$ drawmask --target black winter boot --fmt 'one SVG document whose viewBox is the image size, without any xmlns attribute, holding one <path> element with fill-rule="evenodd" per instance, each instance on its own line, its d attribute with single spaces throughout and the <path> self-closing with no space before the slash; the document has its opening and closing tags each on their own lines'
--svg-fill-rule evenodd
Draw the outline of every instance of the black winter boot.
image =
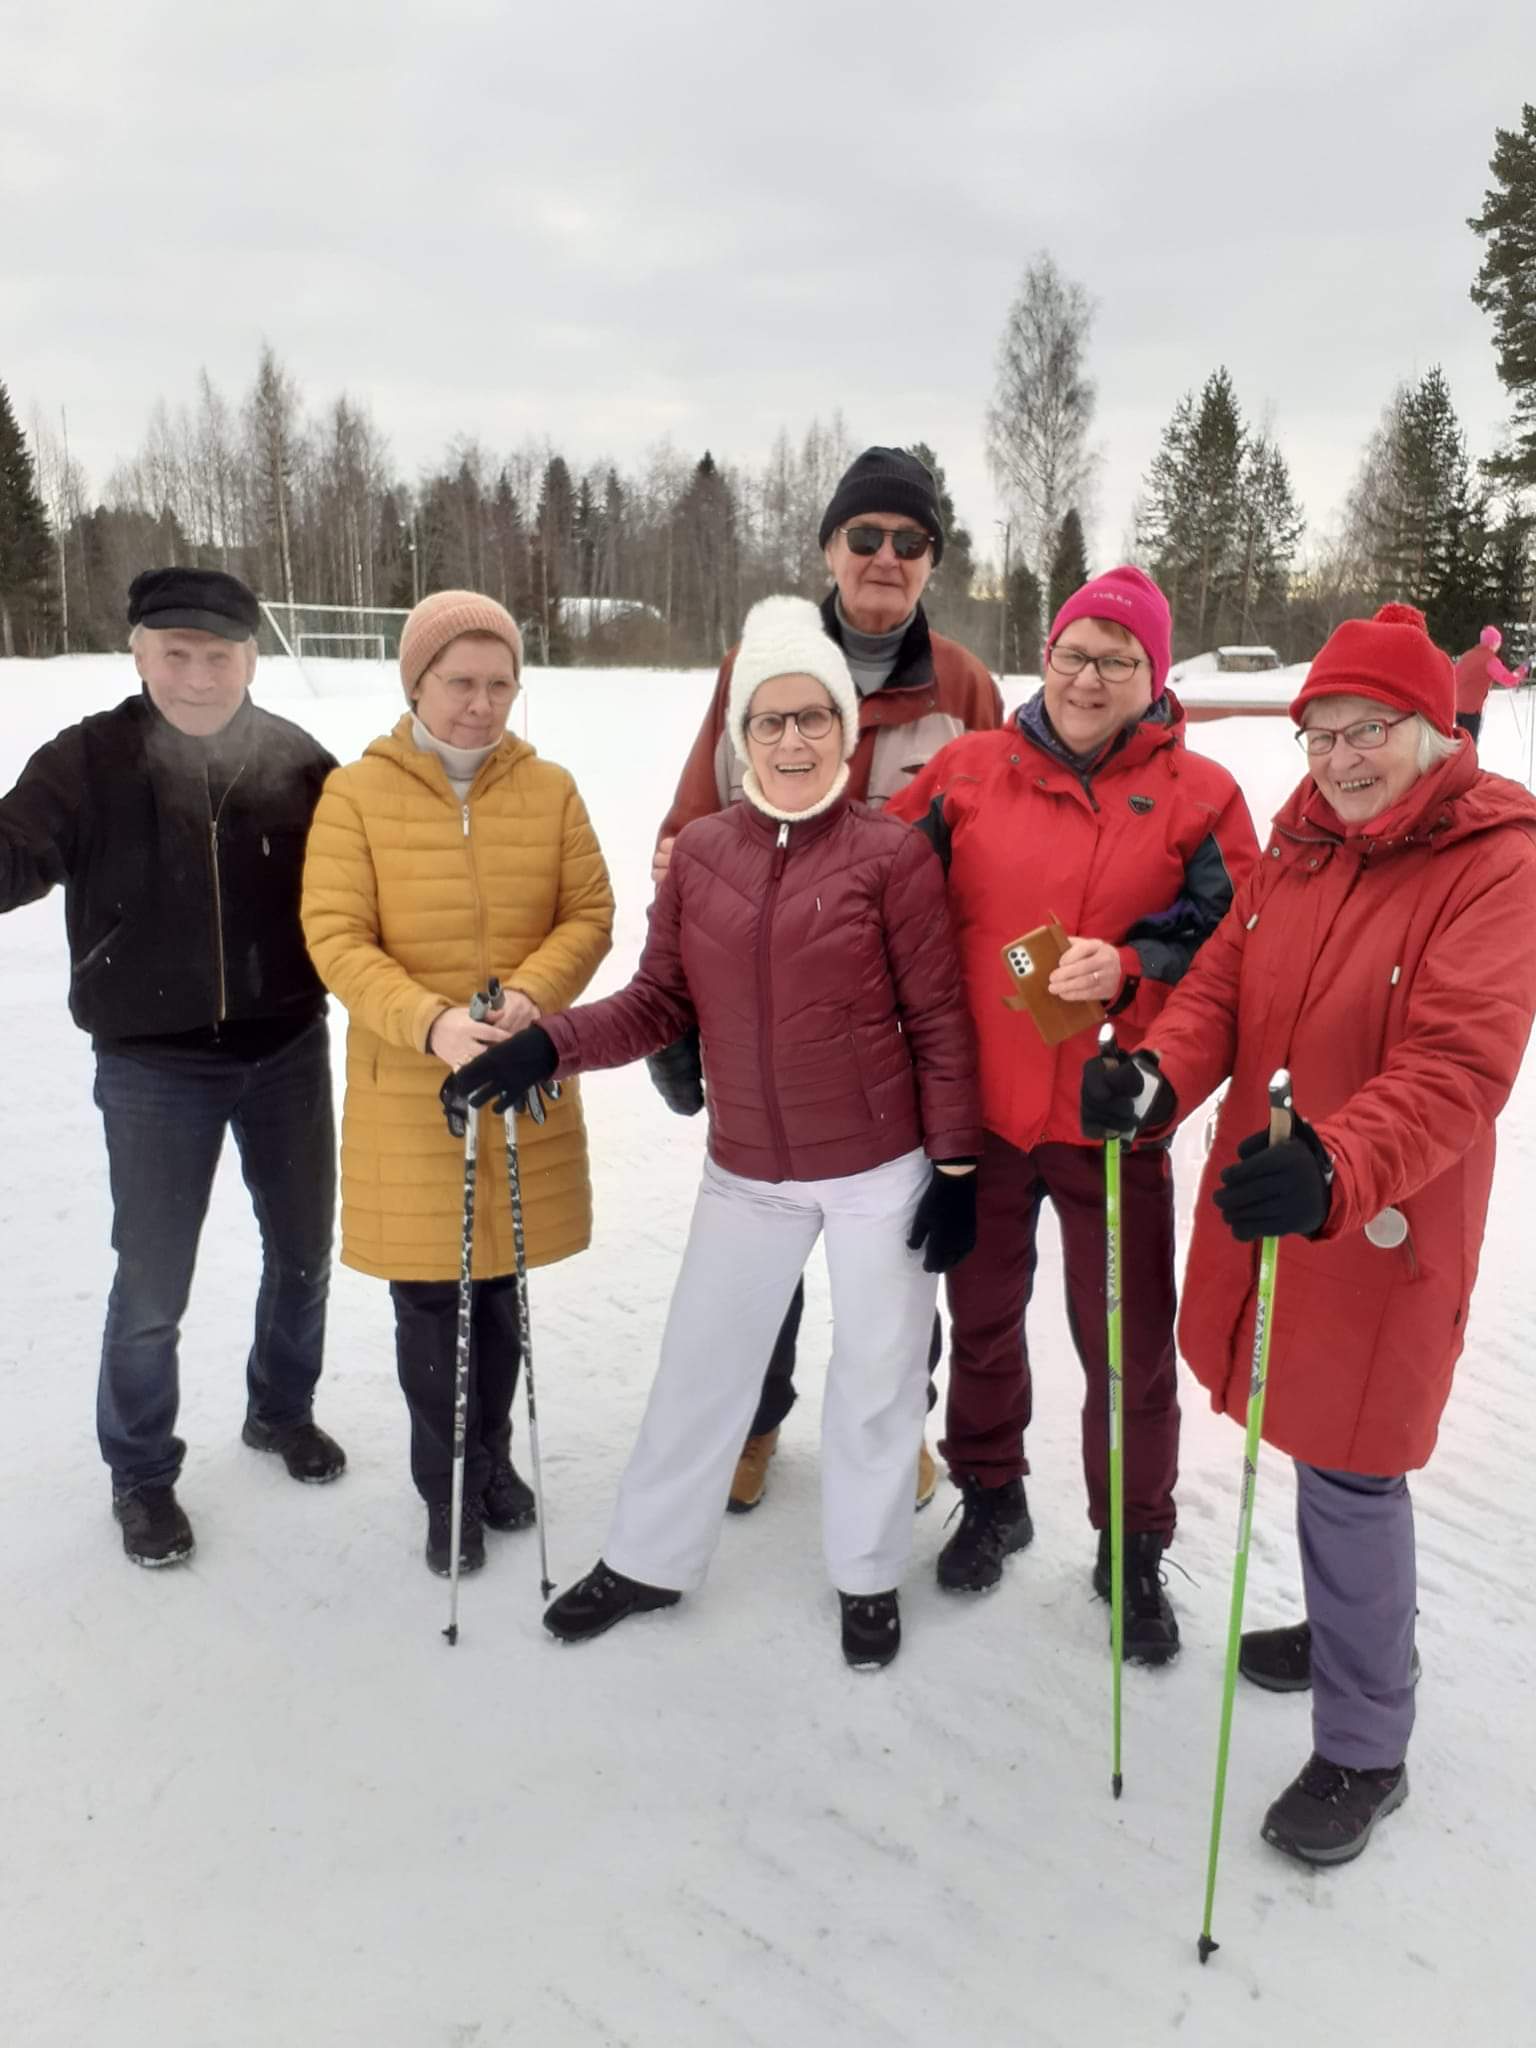
<svg viewBox="0 0 1536 2048">
<path fill-rule="evenodd" d="M 882 1668 L 892 1662 L 900 1649 L 901 1635 L 898 1594 L 895 1590 L 871 1596 L 851 1595 L 840 1591 L 842 1650 L 846 1661 L 854 1670 L 872 1670 Z"/>
<path fill-rule="evenodd" d="M 1334 1764 L 1314 1753 L 1297 1778 L 1271 1806 L 1260 1829 L 1264 1840 L 1281 1851 L 1307 1863 L 1328 1865 L 1350 1861 L 1364 1850 L 1377 1822 L 1405 1802 L 1409 1791 L 1405 1763 L 1392 1768 L 1356 1770 Z"/>
<path fill-rule="evenodd" d="M 508 1532 L 532 1526 L 536 1518 L 535 1498 L 532 1490 L 516 1471 L 509 1458 L 493 1459 L 490 1478 L 482 1498 L 483 1517 L 487 1526 L 499 1532 Z"/>
<path fill-rule="evenodd" d="M 959 1479 L 963 1510 L 960 1526 L 938 1555 L 936 1570 L 939 1586 L 952 1591 L 983 1591 L 1000 1582 L 1004 1557 L 1027 1546 L 1034 1534 L 1021 1478 L 991 1488 L 971 1476 Z"/>
<path fill-rule="evenodd" d="M 593 1570 L 550 1604 L 542 1619 L 547 1630 L 563 1642 L 579 1642 L 595 1637 L 629 1616 L 670 1606 L 680 1601 L 679 1591 L 644 1585 L 612 1570 L 600 1558 Z"/>
<path fill-rule="evenodd" d="M 1244 1632 L 1240 1643 L 1239 1670 L 1246 1679 L 1263 1689 L 1275 1692 L 1305 1692 L 1312 1686 L 1310 1623 L 1304 1622 L 1267 1630 Z M 1415 1646 L 1410 1675 L 1415 1686 L 1421 1677 L 1421 1660 Z"/>
<path fill-rule="evenodd" d="M 242 1441 L 249 1447 L 281 1456 L 290 1476 L 302 1482 L 315 1484 L 328 1483 L 341 1475 L 346 1465 L 345 1454 L 339 1444 L 310 1420 L 274 1427 L 248 1417 L 242 1428 Z"/>
<path fill-rule="evenodd" d="M 179 1564 L 191 1557 L 195 1546 L 191 1524 L 177 1501 L 172 1485 L 142 1487 L 113 1496 L 113 1515 L 123 1529 L 123 1548 L 129 1559 L 140 1566 L 155 1568 Z"/>
<path fill-rule="evenodd" d="M 425 1558 L 430 1570 L 442 1577 L 451 1576 L 451 1502 L 429 1502 Z M 461 1575 L 482 1569 L 486 1560 L 481 1503 L 466 1496 L 462 1504 L 459 1558 L 459 1568 Z"/>
<path fill-rule="evenodd" d="M 1161 1563 L 1165 1545 L 1162 1536 L 1154 1532 L 1126 1532 L 1124 1539 L 1125 1602 L 1123 1652 L 1126 1661 L 1157 1667 L 1177 1657 L 1181 1644 L 1176 1616 L 1165 1591 Z M 1110 1536 L 1108 1530 L 1100 1532 L 1093 1582 L 1097 1596 L 1108 1603 L 1111 1593 Z"/>
</svg>

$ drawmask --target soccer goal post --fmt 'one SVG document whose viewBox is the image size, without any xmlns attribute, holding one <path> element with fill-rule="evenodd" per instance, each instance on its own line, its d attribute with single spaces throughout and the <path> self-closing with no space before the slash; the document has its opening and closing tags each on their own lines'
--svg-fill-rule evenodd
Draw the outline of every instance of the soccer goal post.
<svg viewBox="0 0 1536 2048">
<path fill-rule="evenodd" d="M 383 662 L 388 660 L 386 637 L 382 632 L 317 633 L 302 631 L 294 639 L 295 656 L 301 661 L 306 654 L 339 658 L 365 658 Z"/>
<path fill-rule="evenodd" d="M 319 694 L 314 676 L 306 664 L 306 658 L 344 658 L 386 661 L 398 654 L 399 639 L 410 609 L 402 607 L 362 607 L 260 599 L 260 608 L 267 631 L 261 637 L 265 653 L 281 653 L 293 660 L 311 694 Z"/>
</svg>

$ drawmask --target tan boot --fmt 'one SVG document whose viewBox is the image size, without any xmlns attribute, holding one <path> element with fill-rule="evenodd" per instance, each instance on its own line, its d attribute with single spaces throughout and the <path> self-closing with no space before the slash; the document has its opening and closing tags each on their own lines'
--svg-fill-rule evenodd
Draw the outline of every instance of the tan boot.
<svg viewBox="0 0 1536 2048">
<path fill-rule="evenodd" d="M 780 1430 L 776 1427 L 765 1433 L 748 1437 L 738 1460 L 727 1504 L 729 1512 L 740 1514 L 750 1512 L 761 1502 L 765 1488 L 769 1461 L 775 1453 Z"/>
<path fill-rule="evenodd" d="M 937 1486 L 937 1472 L 935 1462 L 924 1439 L 920 1448 L 917 1471 L 915 1512 L 920 1511 L 933 1500 Z"/>
</svg>

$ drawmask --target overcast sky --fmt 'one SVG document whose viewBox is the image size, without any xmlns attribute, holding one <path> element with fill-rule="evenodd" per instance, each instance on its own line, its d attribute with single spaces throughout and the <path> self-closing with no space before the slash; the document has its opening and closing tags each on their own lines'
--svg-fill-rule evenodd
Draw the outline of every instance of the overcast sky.
<svg viewBox="0 0 1536 2048">
<path fill-rule="evenodd" d="M 1118 557 L 1136 487 L 1176 398 L 1224 361 L 1250 417 L 1270 411 L 1311 520 L 1328 523 L 1393 382 L 1443 363 L 1475 453 L 1486 452 L 1505 412 L 1487 320 L 1467 299 L 1482 247 L 1463 223 L 1482 203 L 1495 125 L 1513 127 L 1536 88 L 1536 4 L 1404 0 L 1096 6 L 777 0 L 768 5 L 477 0 L 269 0 L 263 6 L 0 0 L 7 117 L 0 127 L 0 368 L 24 421 L 67 405 L 71 443 L 95 484 L 139 442 L 153 401 L 190 399 L 201 364 L 233 396 L 246 388 L 265 334 L 316 406 L 344 389 L 368 401 L 408 475 L 468 431 L 497 451 L 546 433 L 575 459 L 632 458 L 664 434 L 686 453 L 755 461 L 777 433 L 841 407 L 856 442 L 929 440 L 985 553 L 998 507 L 985 465 L 984 422 L 1000 325 L 1024 264 L 1043 246 L 1100 302 L 1091 355 L 1104 468 L 1090 539 L 1096 565 Z"/>
</svg>

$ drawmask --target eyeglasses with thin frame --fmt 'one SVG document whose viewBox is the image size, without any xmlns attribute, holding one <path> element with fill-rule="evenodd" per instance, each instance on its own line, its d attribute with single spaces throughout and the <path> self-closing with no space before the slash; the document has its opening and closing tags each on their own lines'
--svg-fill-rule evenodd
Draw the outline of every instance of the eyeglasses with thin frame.
<svg viewBox="0 0 1536 2048">
<path fill-rule="evenodd" d="M 1048 664 L 1056 673 L 1068 678 L 1078 676 L 1085 666 L 1093 666 L 1102 681 L 1109 685 L 1128 683 L 1140 667 L 1147 664 L 1145 658 L 1116 653 L 1094 656 L 1077 647 L 1053 645 L 1048 650 Z"/>
<path fill-rule="evenodd" d="M 859 557 L 872 557 L 879 554 L 883 541 L 889 538 L 893 553 L 901 561 L 914 561 L 922 558 L 933 545 L 932 535 L 918 528 L 891 529 L 871 522 L 859 522 L 834 529 L 844 536 L 850 552 Z"/>
<path fill-rule="evenodd" d="M 480 679 L 461 675 L 450 675 L 431 666 L 424 672 L 434 675 L 452 689 L 472 690 Z M 487 681 L 487 689 L 491 692 L 515 692 L 519 686 L 517 680 L 498 677 Z"/>
<path fill-rule="evenodd" d="M 1331 753 L 1337 739 L 1342 738 L 1356 751 L 1373 751 L 1384 746 L 1391 730 L 1408 719 L 1412 713 L 1390 720 L 1373 719 L 1360 721 L 1341 729 L 1318 727 L 1305 727 L 1297 730 L 1293 736 L 1309 758 L 1322 758 Z"/>
<path fill-rule="evenodd" d="M 746 721 L 747 733 L 760 744 L 773 745 L 782 737 L 787 725 L 793 723 L 800 737 L 810 741 L 819 740 L 831 732 L 838 715 L 830 707 L 813 705 L 798 711 L 782 712 L 766 712 L 750 716 Z"/>
</svg>

